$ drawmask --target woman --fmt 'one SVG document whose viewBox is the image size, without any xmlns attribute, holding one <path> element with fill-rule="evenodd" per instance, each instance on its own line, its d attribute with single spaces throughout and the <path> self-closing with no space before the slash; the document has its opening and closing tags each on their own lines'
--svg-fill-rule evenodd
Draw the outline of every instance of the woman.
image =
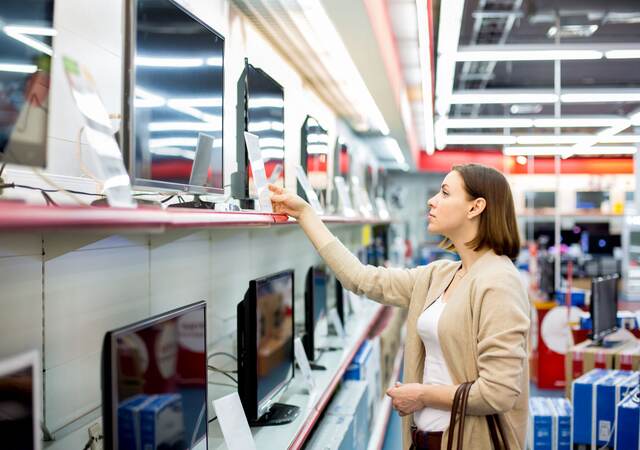
<svg viewBox="0 0 640 450">
<path fill-rule="evenodd" d="M 457 386 L 464 382 L 474 382 L 469 395 L 463 442 L 465 450 L 492 448 L 486 415 L 498 414 L 511 449 L 524 449 L 528 417 L 528 372 L 527 345 L 529 326 L 529 305 L 526 291 L 512 262 L 519 250 L 519 240 L 513 201 L 508 183 L 500 172 L 479 164 L 456 165 L 445 178 L 438 193 L 428 201 L 428 231 L 445 237 L 443 245 L 459 254 L 461 261 L 437 261 L 425 266 L 409 269 L 389 269 L 362 265 L 331 233 L 308 204 L 299 197 L 275 186 L 270 186 L 274 211 L 295 217 L 322 257 L 346 288 L 382 303 L 408 308 L 407 331 L 404 362 L 404 383 L 388 390 L 394 407 L 403 418 L 403 443 L 405 449 L 445 449 L 451 408 Z"/>
</svg>

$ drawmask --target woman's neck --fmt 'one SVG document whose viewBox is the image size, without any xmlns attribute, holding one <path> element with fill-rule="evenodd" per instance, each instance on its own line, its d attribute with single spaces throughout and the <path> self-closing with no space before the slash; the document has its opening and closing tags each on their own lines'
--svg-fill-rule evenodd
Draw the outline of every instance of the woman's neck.
<svg viewBox="0 0 640 450">
<path fill-rule="evenodd" d="M 477 250 L 474 250 L 466 245 L 466 241 L 460 242 L 456 242 L 452 241 L 457 252 L 462 262 L 462 270 L 466 273 L 475 262 L 486 253 L 489 249 L 485 247 Z"/>
</svg>

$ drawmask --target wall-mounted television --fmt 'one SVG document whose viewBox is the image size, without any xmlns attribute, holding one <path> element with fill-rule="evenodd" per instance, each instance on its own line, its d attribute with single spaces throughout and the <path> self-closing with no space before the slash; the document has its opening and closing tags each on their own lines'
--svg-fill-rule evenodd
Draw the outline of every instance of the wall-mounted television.
<svg viewBox="0 0 640 450">
<path fill-rule="evenodd" d="M 224 192 L 223 171 L 224 42 L 225 38 L 174 0 L 127 0 L 125 4 L 124 87 L 122 146 L 127 166 L 134 185 L 138 187 L 201 194 Z M 207 170 L 198 169 L 198 176 L 192 177 L 200 135 L 205 135 L 211 146 L 206 151 L 210 156 Z M 198 184 L 190 184 L 196 179 Z"/>
<path fill-rule="evenodd" d="M 0 22 L 2 29 L 0 36 L 0 53 L 2 57 L 0 72 L 0 164 L 7 163 L 38 167 L 46 167 L 46 159 L 49 101 L 49 94 L 51 83 L 51 59 L 53 52 L 53 39 L 55 32 L 53 28 L 54 8 L 54 0 L 27 1 L 21 0 L 2 0 L 0 11 Z"/>
<path fill-rule="evenodd" d="M 601 208 L 602 203 L 609 200 L 609 192 L 605 191 L 577 191 L 576 194 L 576 209 L 597 209 Z"/>
<path fill-rule="evenodd" d="M 245 58 L 245 67 L 237 83 L 237 167 L 237 172 L 231 175 L 232 191 L 235 198 L 240 200 L 241 206 L 251 208 L 253 203 L 253 199 L 257 198 L 257 192 L 254 184 L 245 143 L 244 132 L 247 131 L 258 136 L 262 158 L 264 162 L 267 180 L 272 183 L 284 187 L 285 167 L 285 155 L 284 134 L 285 130 L 284 115 L 284 88 L 264 71 L 251 65 Z"/>
<path fill-rule="evenodd" d="M 305 283 L 305 332 L 302 339 L 307 357 L 312 362 L 316 360 L 316 350 L 318 339 L 323 333 L 326 334 L 327 302 L 327 274 L 322 268 L 313 266 L 307 272 Z M 322 366 L 317 366 L 319 370 Z"/>
<path fill-rule="evenodd" d="M 104 338 L 102 357 L 102 405 L 105 448 L 116 450 L 143 448 L 175 448 L 194 450 L 206 450 L 207 438 L 207 385 L 206 326 L 206 306 L 204 302 L 199 302 L 108 332 Z"/>
<path fill-rule="evenodd" d="M 299 412 L 298 407 L 276 402 L 294 377 L 294 352 L 293 348 L 294 336 L 294 271 L 288 270 L 250 281 L 249 287 L 243 299 L 237 307 L 238 392 L 248 421 L 253 426 L 277 425 L 291 422 Z"/>
<path fill-rule="evenodd" d="M 34 350 L 0 360 L 0 447 L 9 450 L 41 450 L 41 435 L 40 431 L 41 409 L 41 391 L 42 375 L 39 353 Z"/>
<path fill-rule="evenodd" d="M 525 208 L 555 208 L 556 204 L 556 193 L 552 191 L 525 191 Z"/>
<path fill-rule="evenodd" d="M 319 197 L 323 197 L 322 193 L 328 188 L 329 181 L 328 178 L 328 158 L 329 150 L 328 133 L 314 117 L 307 116 L 301 130 L 301 165 L 305 171 L 312 187 L 321 194 Z"/>
</svg>

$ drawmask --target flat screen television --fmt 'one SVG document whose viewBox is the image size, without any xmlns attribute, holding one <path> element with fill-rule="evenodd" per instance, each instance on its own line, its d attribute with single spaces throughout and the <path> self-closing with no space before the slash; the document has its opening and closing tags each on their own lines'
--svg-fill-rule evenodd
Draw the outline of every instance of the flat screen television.
<svg viewBox="0 0 640 450">
<path fill-rule="evenodd" d="M 539 279 L 539 290 L 546 295 L 547 299 L 550 300 L 554 298 L 555 290 L 555 259 L 553 255 L 545 255 L 540 256 L 538 259 Z"/>
<path fill-rule="evenodd" d="M 617 286 L 619 275 L 615 274 L 602 277 L 592 278 L 591 293 L 590 312 L 592 320 L 592 333 L 590 337 L 594 345 L 599 346 L 616 345 L 604 342 L 604 338 L 617 330 L 617 311 L 618 293 Z"/>
<path fill-rule="evenodd" d="M 316 191 L 320 193 L 319 197 L 323 198 L 329 183 L 328 176 L 328 158 L 329 150 L 328 133 L 314 117 L 307 116 L 301 130 L 301 164 L 308 178 L 311 185 Z M 299 192 L 303 192 L 299 187 Z"/>
<path fill-rule="evenodd" d="M 577 191 L 576 194 L 576 209 L 599 209 L 604 201 L 609 201 L 609 192 L 603 191 Z"/>
<path fill-rule="evenodd" d="M 49 94 L 51 82 L 51 72 L 52 43 L 55 32 L 53 28 L 54 8 L 54 0 L 2 0 L 0 11 L 0 21 L 3 31 L 0 35 L 0 53 L 2 57 L 0 64 L 0 164 L 7 163 L 38 167 L 46 167 L 46 159 L 49 101 Z"/>
<path fill-rule="evenodd" d="M 173 0 L 127 0 L 125 4 L 124 89 L 122 144 L 125 160 L 134 185 L 138 187 L 199 194 L 223 193 L 223 114 L 224 92 L 224 37 Z M 208 155 L 208 167 L 202 177 L 202 168 L 194 168 L 199 142 L 209 142 Z M 206 135 L 209 140 L 199 140 L 199 135 Z M 198 170 L 198 176 L 192 176 L 193 169 Z"/>
<path fill-rule="evenodd" d="M 341 321 L 344 327 L 346 319 L 346 314 L 348 310 L 345 306 L 345 302 L 348 302 L 347 295 L 348 295 L 341 283 L 335 276 L 335 293 L 337 314 Z"/>
<path fill-rule="evenodd" d="M 294 374 L 294 271 L 288 270 L 250 281 L 249 286 L 243 300 L 237 306 L 238 391 L 248 422 L 254 426 L 278 425 L 291 422 L 299 412 L 299 407 L 276 402 L 293 378 Z"/>
<path fill-rule="evenodd" d="M 37 351 L 30 351 L 0 361 L 0 447 L 4 450 L 41 450 L 40 422 L 41 418 L 41 379 L 40 358 Z"/>
<path fill-rule="evenodd" d="M 613 256 L 614 248 L 621 247 L 621 235 L 603 234 L 588 234 L 588 253 L 594 255 L 608 255 Z"/>
<path fill-rule="evenodd" d="M 302 339 L 307 357 L 311 361 L 316 361 L 316 348 L 318 339 L 323 333 L 322 325 L 326 325 L 324 329 L 326 335 L 327 299 L 327 275 L 325 271 L 318 267 L 312 266 L 307 272 L 305 283 L 305 331 Z"/>
<path fill-rule="evenodd" d="M 245 143 L 244 132 L 247 131 L 258 136 L 262 158 L 264 162 L 267 180 L 272 183 L 284 187 L 285 168 L 284 121 L 284 88 L 264 71 L 251 65 L 245 58 L 245 67 L 237 83 L 237 164 L 238 170 L 231 176 L 232 192 L 235 198 L 241 200 L 241 206 L 248 208 L 253 207 L 253 199 L 257 198 L 257 192 L 254 184 Z"/>
<path fill-rule="evenodd" d="M 556 193 L 552 191 L 525 191 L 525 208 L 555 208 L 556 204 Z"/>
<path fill-rule="evenodd" d="M 116 450 L 136 448 L 206 450 L 207 440 L 207 386 L 206 325 L 206 302 L 197 302 L 109 332 L 105 335 L 102 354 L 102 373 L 103 421 L 105 448 Z"/>
</svg>

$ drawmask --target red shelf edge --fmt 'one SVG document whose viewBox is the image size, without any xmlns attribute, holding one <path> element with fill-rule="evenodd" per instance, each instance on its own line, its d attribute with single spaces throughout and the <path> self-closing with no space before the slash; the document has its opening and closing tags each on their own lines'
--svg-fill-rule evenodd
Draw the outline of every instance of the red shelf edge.
<svg viewBox="0 0 640 450">
<path fill-rule="evenodd" d="M 359 338 L 343 364 L 339 368 L 325 391 L 314 408 L 315 412 L 307 418 L 294 440 L 287 449 L 300 449 L 307 439 L 312 429 L 325 409 L 328 403 L 333 395 L 345 372 L 361 345 L 367 338 L 371 329 L 378 320 L 384 310 L 381 306 Z"/>
</svg>

